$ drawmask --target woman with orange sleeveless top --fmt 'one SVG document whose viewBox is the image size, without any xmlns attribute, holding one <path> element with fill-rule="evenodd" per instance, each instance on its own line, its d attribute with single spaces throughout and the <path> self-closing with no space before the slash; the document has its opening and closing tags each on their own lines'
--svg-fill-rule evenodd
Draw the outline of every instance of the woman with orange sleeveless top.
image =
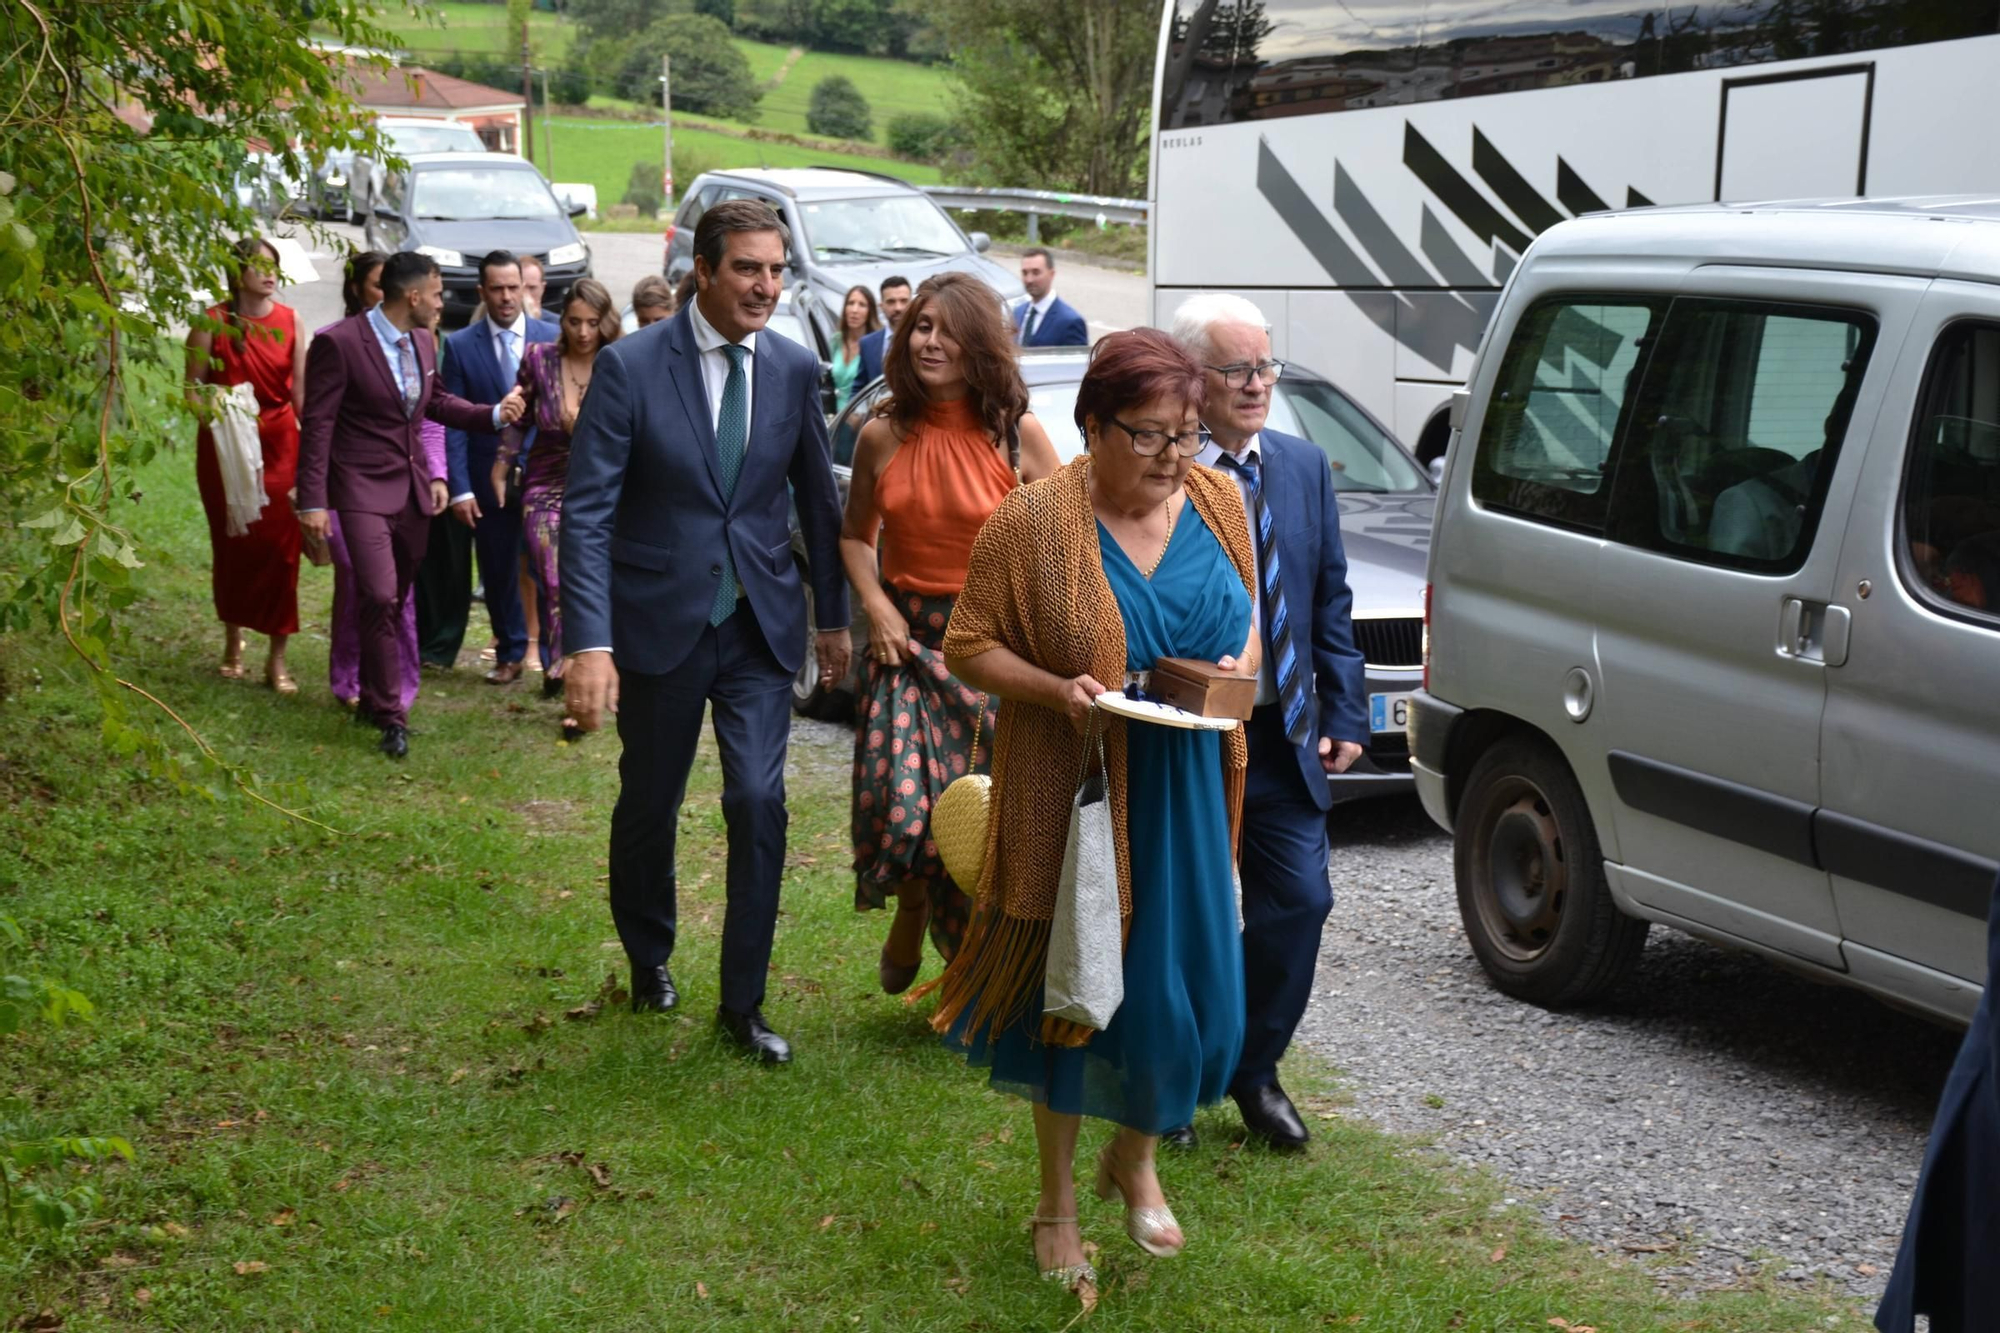
<svg viewBox="0 0 2000 1333">
<path fill-rule="evenodd" d="M 988 700 L 951 676 L 939 651 L 979 528 L 1016 485 L 1052 474 L 1059 464 L 1045 431 L 1031 414 L 1001 302 L 993 290 L 969 275 L 952 273 L 925 280 L 896 329 L 883 363 L 890 396 L 859 434 L 841 542 L 845 569 L 871 625 L 870 646 L 857 718 L 853 813 L 857 911 L 897 906 L 877 970 L 883 990 L 893 995 L 908 989 L 921 969 L 924 927 L 947 962 L 955 952 L 970 914 L 969 895 L 946 874 L 929 830 L 930 811 L 952 779 L 989 768 L 993 718 Z"/>
</svg>

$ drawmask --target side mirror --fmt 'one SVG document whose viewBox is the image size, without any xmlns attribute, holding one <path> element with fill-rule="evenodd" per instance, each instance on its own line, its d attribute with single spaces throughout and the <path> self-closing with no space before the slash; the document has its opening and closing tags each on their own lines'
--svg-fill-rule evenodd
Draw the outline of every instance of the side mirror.
<svg viewBox="0 0 2000 1333">
<path fill-rule="evenodd" d="M 578 217 L 585 216 L 588 212 L 588 204 L 567 201 L 567 216 L 573 219 Z"/>
<path fill-rule="evenodd" d="M 1441 455 L 1431 460 L 1428 469 L 1430 478 L 1435 485 L 1441 485 L 1444 479 L 1445 465 L 1445 457 Z"/>
<path fill-rule="evenodd" d="M 975 253 L 986 253 L 990 248 L 992 243 L 990 235 L 982 231 L 976 231 L 969 234 L 968 238 Z"/>
<path fill-rule="evenodd" d="M 397 211 L 389 207 L 378 205 L 373 210 L 373 215 L 378 219 L 396 222 L 401 222 L 401 217 Z"/>
</svg>

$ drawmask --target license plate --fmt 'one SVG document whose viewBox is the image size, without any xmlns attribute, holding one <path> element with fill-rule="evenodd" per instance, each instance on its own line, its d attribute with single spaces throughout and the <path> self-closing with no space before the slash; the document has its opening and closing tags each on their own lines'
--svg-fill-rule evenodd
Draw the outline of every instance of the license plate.
<svg viewBox="0 0 2000 1333">
<path fill-rule="evenodd" d="M 1401 733 L 1407 730 L 1411 696 L 1408 692 L 1371 694 L 1369 699 L 1371 731 L 1375 733 Z"/>
</svg>

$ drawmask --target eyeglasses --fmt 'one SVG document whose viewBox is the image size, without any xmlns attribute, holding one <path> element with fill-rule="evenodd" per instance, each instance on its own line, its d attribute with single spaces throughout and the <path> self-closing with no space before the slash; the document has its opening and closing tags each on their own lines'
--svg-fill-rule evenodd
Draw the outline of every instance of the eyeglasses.
<svg viewBox="0 0 2000 1333">
<path fill-rule="evenodd" d="M 1157 457 L 1171 443 L 1181 456 L 1195 456 L 1205 447 L 1203 433 L 1199 430 L 1170 435 L 1164 431 L 1136 429 L 1113 416 L 1111 422 L 1127 433 L 1134 453 L 1142 457 Z"/>
<path fill-rule="evenodd" d="M 1233 389 L 1239 389 L 1247 386 L 1253 373 L 1265 386 L 1273 385 L 1280 377 L 1286 364 L 1278 360 L 1268 360 L 1253 365 L 1246 363 L 1236 363 L 1226 366 L 1207 365 L 1205 368 L 1221 376 L 1226 386 Z"/>
</svg>

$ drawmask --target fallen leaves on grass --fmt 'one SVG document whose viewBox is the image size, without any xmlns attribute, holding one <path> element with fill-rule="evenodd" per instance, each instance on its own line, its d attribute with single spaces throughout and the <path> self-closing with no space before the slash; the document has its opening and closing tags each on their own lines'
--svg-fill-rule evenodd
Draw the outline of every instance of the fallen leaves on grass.
<svg viewBox="0 0 2000 1333">
<path fill-rule="evenodd" d="M 1596 1326 L 1581 1324 L 1574 1324 L 1564 1318 L 1558 1317 L 1552 1317 L 1547 1322 L 1550 1327 L 1562 1330 L 1566 1333 L 1598 1333 Z"/>
<path fill-rule="evenodd" d="M 705 1283 L 697 1280 L 696 1287 L 696 1292 L 698 1297 L 703 1300 L 707 1300 L 710 1293 Z"/>
<path fill-rule="evenodd" d="M 285 1208 L 272 1216 L 269 1220 L 270 1225 L 276 1227 L 284 1227 L 293 1225 L 297 1219 L 295 1209 Z"/>
<path fill-rule="evenodd" d="M 237 1261 L 232 1266 L 234 1271 L 239 1275 L 248 1275 L 266 1272 L 270 1266 L 264 1261 L 251 1260 L 249 1261 Z"/>
</svg>

